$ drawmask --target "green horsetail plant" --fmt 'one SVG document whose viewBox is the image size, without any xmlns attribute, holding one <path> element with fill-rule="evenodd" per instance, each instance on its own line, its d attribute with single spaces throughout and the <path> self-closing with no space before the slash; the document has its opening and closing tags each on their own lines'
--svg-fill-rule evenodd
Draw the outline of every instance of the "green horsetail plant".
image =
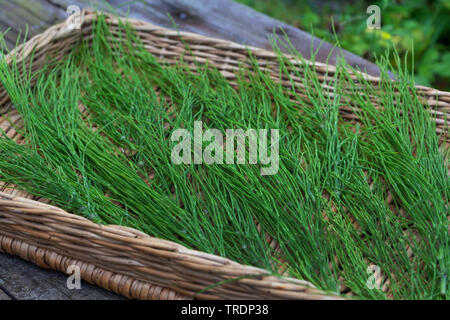
<svg viewBox="0 0 450 320">
<path fill-rule="evenodd" d="M 341 294 L 351 293 L 361 298 L 444 299 L 449 295 L 447 280 L 449 261 L 448 222 L 449 213 L 448 148 L 441 148 L 435 123 L 415 90 L 410 75 L 398 69 L 396 82 L 388 80 L 387 65 L 382 65 L 382 78 L 377 88 L 361 76 L 355 82 L 350 75 L 350 67 L 343 62 L 328 77 L 328 87 L 323 87 L 313 64 L 309 64 L 296 54 L 297 63 L 287 59 L 274 44 L 280 67 L 279 79 L 273 79 L 254 57 L 241 65 L 232 84 L 213 66 L 195 63 L 195 72 L 182 57 L 177 64 L 169 64 L 150 54 L 129 25 L 121 24 L 122 32 L 112 35 L 104 17 L 100 15 L 94 25 L 92 39 L 81 43 L 62 61 L 52 61 L 34 74 L 15 60 L 9 65 L 0 61 L 0 80 L 23 121 L 23 127 L 15 127 L 24 138 L 21 143 L 9 138 L 3 130 L 0 142 L 0 179 L 30 193 L 50 200 L 53 204 L 98 223 L 122 225 L 135 228 L 153 236 L 177 242 L 191 248 L 226 257 L 241 263 L 263 268 L 274 274 L 308 280 L 319 288 Z M 279 129 L 279 168 L 275 175 L 260 175 L 261 163 L 174 164 L 170 157 L 175 144 L 170 135 L 180 127 L 193 135 L 195 121 L 202 121 L 203 129 L 215 129 L 224 133 L 229 129 Z M 357 120 L 349 122 L 342 118 L 342 109 L 357 115 Z M 379 272 L 375 287 L 371 281 L 372 269 Z"/>
</svg>

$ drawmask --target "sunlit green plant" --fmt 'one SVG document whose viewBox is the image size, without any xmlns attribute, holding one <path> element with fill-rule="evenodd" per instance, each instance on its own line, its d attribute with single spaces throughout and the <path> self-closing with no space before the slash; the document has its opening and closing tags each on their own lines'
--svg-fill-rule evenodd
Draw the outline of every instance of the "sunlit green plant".
<svg viewBox="0 0 450 320">
<path fill-rule="evenodd" d="M 331 97 L 321 85 L 313 66 L 305 63 L 297 68 L 274 47 L 279 59 L 281 76 L 291 82 L 290 89 L 273 79 L 252 60 L 248 66 L 242 65 L 234 87 L 213 67 L 199 65 L 194 74 L 183 61 L 175 65 L 165 65 L 145 50 L 129 26 L 123 25 L 122 39 L 117 39 L 110 33 L 104 18 L 100 16 L 93 30 L 93 40 L 81 43 L 64 61 L 53 61 L 35 74 L 30 74 L 20 63 L 0 61 L 0 80 L 25 123 L 16 129 L 26 138 L 25 144 L 18 144 L 3 132 L 0 141 L 0 180 L 12 183 L 19 188 L 51 200 L 55 204 L 98 223 L 118 224 L 136 228 L 150 235 L 178 242 L 186 246 L 266 269 L 273 273 L 308 280 L 321 289 L 344 294 L 350 291 L 360 298 L 448 298 L 448 205 L 450 189 L 448 177 L 448 150 L 439 149 L 439 139 L 428 109 L 421 103 L 408 72 L 398 68 L 396 82 L 391 82 L 386 74 L 387 60 L 382 60 L 383 80 L 378 89 L 360 77 L 358 84 L 350 77 L 348 66 L 340 65 L 328 84 L 336 90 Z M 192 132 L 194 120 L 202 120 L 204 126 L 224 131 L 228 128 L 276 128 L 280 130 L 280 166 L 277 175 L 261 177 L 259 165 L 173 165 L 170 156 L 174 144 L 169 135 L 176 128 L 186 128 Z M 382 277 L 382 287 L 373 289 L 367 285 L 371 265 L 379 266 Z M 340 114 L 342 106 L 348 106 L 347 99 L 353 101 L 352 109 L 359 118 L 358 124 L 344 121 Z M 381 111 L 368 95 L 377 96 Z M 301 86 L 294 82 L 294 77 L 304 79 Z"/>
</svg>

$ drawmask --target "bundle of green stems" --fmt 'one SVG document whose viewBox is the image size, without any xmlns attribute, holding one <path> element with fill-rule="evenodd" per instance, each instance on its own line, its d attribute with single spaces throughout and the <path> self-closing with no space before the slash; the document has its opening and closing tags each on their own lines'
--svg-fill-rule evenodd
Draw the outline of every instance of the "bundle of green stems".
<svg viewBox="0 0 450 320">
<path fill-rule="evenodd" d="M 66 210 L 101 224 L 115 224 L 135 228 L 155 237 L 171 240 L 193 249 L 226 257 L 241 263 L 263 268 L 274 274 L 308 280 L 319 288 L 340 294 L 351 293 L 359 298 L 444 299 L 450 295 L 447 282 L 449 263 L 448 222 L 449 210 L 448 148 L 439 135 L 429 107 L 423 105 L 409 74 L 396 69 L 396 81 L 388 80 L 386 59 L 380 59 L 381 80 L 377 86 L 361 77 L 355 82 L 345 62 L 339 64 L 328 82 L 333 94 L 323 87 L 313 64 L 302 63 L 295 66 L 274 46 L 279 58 L 280 79 L 273 79 L 253 58 L 238 71 L 232 84 L 213 66 L 198 64 L 194 72 L 185 61 L 170 65 L 148 53 L 131 27 L 123 23 L 120 35 L 111 33 L 105 20 L 101 15 L 94 26 L 92 39 L 81 42 L 64 60 L 52 61 L 35 73 L 15 60 L 10 64 L 0 61 L 0 80 L 24 123 L 16 128 L 25 139 L 21 144 L 0 132 L 0 179 L 32 194 L 43 197 Z M 195 121 L 202 121 L 203 129 L 279 129 L 279 168 L 275 175 L 261 175 L 261 164 L 174 164 L 170 157 L 175 143 L 171 138 L 172 131 L 181 127 L 193 133 Z M 351 107 L 358 120 L 349 122 L 340 113 L 343 106 Z M 380 278 L 377 286 L 369 285 L 375 266 Z M 281 78 L 290 82 L 291 86 L 282 85 Z M 303 79 L 300 87 L 294 77 Z"/>
</svg>

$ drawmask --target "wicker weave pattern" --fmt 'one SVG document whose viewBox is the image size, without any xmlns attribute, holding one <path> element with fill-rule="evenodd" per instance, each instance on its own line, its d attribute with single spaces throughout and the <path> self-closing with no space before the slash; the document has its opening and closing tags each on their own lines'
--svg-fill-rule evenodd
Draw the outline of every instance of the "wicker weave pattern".
<svg viewBox="0 0 450 320">
<path fill-rule="evenodd" d="M 0 252 L 16 255 L 37 265 L 42 268 L 55 270 L 66 273 L 70 266 L 77 266 L 80 270 L 81 278 L 88 282 L 117 293 L 131 299 L 152 300 L 179 300 L 187 298 L 172 290 L 158 286 L 152 286 L 150 283 L 137 280 L 135 278 L 112 272 L 89 263 L 76 260 L 70 257 L 59 254 L 52 250 L 40 248 L 17 239 L 4 236 L 0 236 Z"/>
<path fill-rule="evenodd" d="M 18 255 L 39 265 L 65 272 L 70 264 L 68 260 L 73 259 L 73 264 L 81 264 L 86 269 L 82 274 L 84 278 L 118 293 L 122 293 L 115 283 L 127 275 L 130 279 L 142 281 L 136 284 L 139 288 L 131 288 L 128 296 L 141 298 L 140 286 L 158 286 L 164 296 L 179 297 L 183 295 L 191 297 L 204 288 L 227 279 L 248 276 L 252 277 L 226 283 L 196 296 L 201 299 L 211 299 L 298 298 L 322 299 L 328 297 L 305 282 L 292 279 L 288 280 L 267 276 L 267 272 L 258 268 L 241 265 L 224 258 L 188 249 L 172 242 L 150 237 L 136 230 L 124 227 L 98 225 L 82 217 L 68 213 L 57 207 L 0 192 L 0 250 Z"/>
<path fill-rule="evenodd" d="M 15 254 L 40 266 L 65 272 L 70 264 L 80 265 L 83 279 L 128 297 L 139 299 L 181 299 L 193 297 L 203 299 L 331 299 L 337 298 L 319 291 L 306 281 L 271 277 L 264 270 L 239 264 L 224 258 L 188 249 L 175 243 L 151 237 L 133 229 L 116 226 L 103 226 L 44 203 L 46 199 L 38 199 L 26 193 L 15 190 L 5 184 L 2 189 L 7 192 L 0 193 L 0 251 Z M 180 56 L 186 52 L 184 43 L 188 43 L 197 62 L 210 62 L 232 83 L 239 63 L 247 63 L 249 48 L 260 64 L 273 74 L 274 79 L 278 77 L 278 67 L 276 55 L 272 52 L 256 48 L 251 48 L 227 41 L 210 38 L 191 33 L 178 32 L 129 18 L 130 23 L 134 26 L 148 51 L 170 63 L 175 63 Z M 62 24 L 56 25 L 15 49 L 18 59 L 30 63 L 31 53 L 34 49 L 33 70 L 41 68 L 49 55 L 58 59 L 62 57 L 74 47 L 81 38 L 89 39 L 96 13 L 84 10 L 81 14 L 81 30 L 70 29 L 72 17 Z M 427 104 L 436 108 L 432 111 L 436 120 L 438 133 L 449 132 L 445 120 L 449 121 L 450 93 L 424 87 L 417 87 Z M 10 122 L 20 125 L 20 118 L 13 108 L 5 90 L 0 87 L 0 125 L 10 137 L 19 141 L 23 138 L 18 136 Z M 324 89 L 335 71 L 335 67 L 317 63 L 316 68 Z M 349 120 L 355 119 L 355 114 L 350 106 L 341 108 L 342 117 Z M 109 15 L 108 20 L 112 31 L 119 32 L 118 19 Z M 201 289 L 228 279 L 235 279 L 196 295 Z M 364 75 L 376 86 L 380 79 Z M 295 79 L 298 85 L 302 86 L 302 79 Z M 185 62 L 194 58 L 184 55 Z M 449 142 L 446 134 L 443 142 Z M 10 62 L 11 54 L 5 58 Z M 286 79 L 286 87 L 291 84 Z M 9 120 L 1 116 L 7 114 Z"/>
</svg>

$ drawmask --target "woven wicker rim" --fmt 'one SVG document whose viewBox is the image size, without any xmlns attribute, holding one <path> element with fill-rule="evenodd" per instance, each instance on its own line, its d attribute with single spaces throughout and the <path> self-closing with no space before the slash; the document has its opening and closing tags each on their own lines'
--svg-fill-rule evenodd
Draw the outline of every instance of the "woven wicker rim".
<svg viewBox="0 0 450 320">
<path fill-rule="evenodd" d="M 84 280 L 130 298 L 143 299 L 334 299 L 340 298 L 317 289 L 308 282 L 289 278 L 270 276 L 265 270 L 239 264 L 228 259 L 186 248 L 176 243 L 151 237 L 131 228 L 99 225 L 79 216 L 68 213 L 61 209 L 44 203 L 46 199 L 41 199 L 3 184 L 4 192 L 0 192 L 0 252 L 17 255 L 42 267 L 66 272 L 69 265 L 79 265 Z M 176 63 L 176 58 L 184 53 L 184 45 L 180 40 L 188 43 L 198 62 L 213 63 L 232 84 L 238 64 L 248 59 L 248 49 L 267 70 L 276 72 L 277 66 L 276 54 L 269 51 L 186 32 L 178 32 L 133 19 L 126 19 L 135 27 L 147 50 L 166 61 Z M 50 55 L 58 60 L 68 52 L 83 38 L 88 39 L 97 15 L 95 11 L 84 10 L 80 13 L 70 17 L 64 22 L 54 26 L 18 47 L 5 58 L 9 64 L 15 54 L 18 61 L 31 62 L 31 54 L 34 50 L 32 70 L 37 70 L 46 63 L 46 57 Z M 443 143 L 448 144 L 447 136 L 450 105 L 450 93 L 417 85 L 418 92 L 428 104 L 437 124 L 437 133 L 445 133 Z M 14 109 L 4 88 L 0 87 L 0 124 L 10 138 L 20 139 L 10 121 L 21 121 Z M 314 64 L 324 87 L 335 71 L 335 67 L 319 63 Z M 344 118 L 351 120 L 356 117 L 351 108 L 342 107 L 341 113 Z M 117 17 L 106 15 L 112 29 L 117 28 L 119 23 Z M 363 74 L 365 78 L 376 85 L 381 79 Z M 77 30 L 72 27 L 75 18 L 79 19 L 81 28 Z M 206 291 L 196 294 L 207 287 L 230 279 L 221 285 L 213 287 Z"/>
</svg>

